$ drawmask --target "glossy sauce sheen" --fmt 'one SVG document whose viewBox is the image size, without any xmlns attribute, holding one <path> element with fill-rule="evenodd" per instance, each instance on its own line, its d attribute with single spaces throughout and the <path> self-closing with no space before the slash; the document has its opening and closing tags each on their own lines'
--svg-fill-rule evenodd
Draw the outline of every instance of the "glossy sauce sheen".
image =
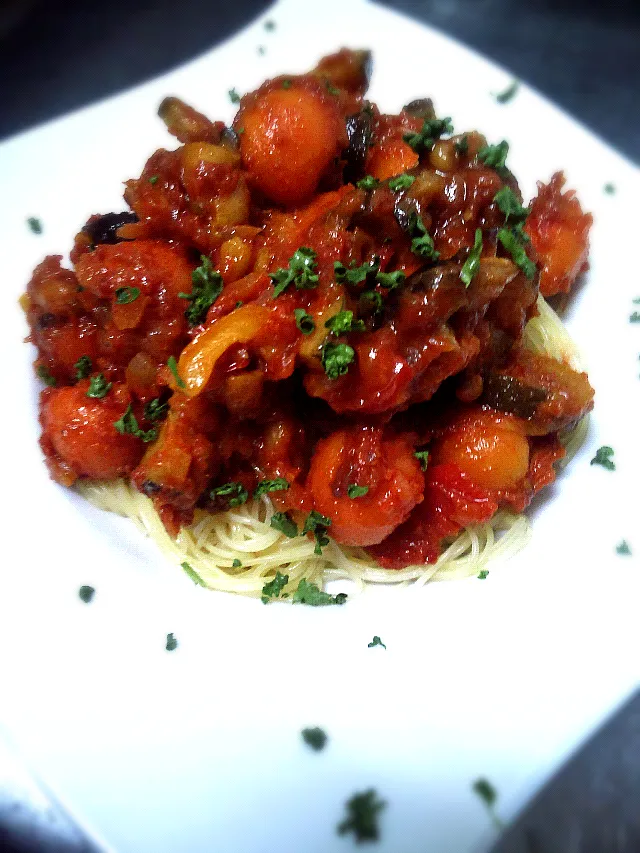
<svg viewBox="0 0 640 853">
<path fill-rule="evenodd" d="M 42 447 L 53 478 L 69 486 L 78 478 L 110 479 L 125 476 L 152 499 L 170 534 L 189 523 L 197 506 L 216 512 L 231 505 L 221 486 L 234 484 L 250 493 L 261 480 L 285 479 L 290 488 L 270 493 L 276 507 L 302 524 L 312 509 L 331 520 L 328 533 L 342 544 L 365 546 L 380 564 L 390 569 L 437 559 L 444 542 L 466 525 L 489 520 L 501 505 L 522 511 L 536 491 L 554 479 L 553 463 L 563 455 L 557 434 L 591 408 L 593 393 L 585 374 L 520 347 L 524 326 L 534 314 L 539 287 L 546 296 L 567 291 L 586 264 L 590 220 L 558 174 L 540 190 L 529 215 L 506 212 L 496 196 L 508 187 L 514 204 L 522 205 L 517 183 L 506 166 L 492 163 L 480 133 L 456 134 L 436 122 L 430 100 L 415 101 L 396 115 L 383 115 L 366 99 L 368 52 L 342 50 L 305 75 L 275 78 L 242 98 L 232 129 L 211 121 L 174 97 L 164 100 L 159 113 L 181 146 L 153 153 L 139 178 L 126 183 L 125 199 L 131 211 L 93 216 L 76 237 L 69 271 L 52 255 L 35 269 L 24 299 L 39 371 L 49 385 L 41 395 Z M 512 228 L 522 252 L 519 257 L 500 240 L 503 229 Z"/>
</svg>

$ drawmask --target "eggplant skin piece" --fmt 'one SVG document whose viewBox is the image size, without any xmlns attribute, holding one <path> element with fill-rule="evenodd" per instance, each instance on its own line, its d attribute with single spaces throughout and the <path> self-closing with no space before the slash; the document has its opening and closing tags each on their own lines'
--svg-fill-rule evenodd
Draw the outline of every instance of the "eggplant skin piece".
<svg viewBox="0 0 640 853">
<path fill-rule="evenodd" d="M 109 213 L 101 215 L 97 217 L 93 217 L 83 226 L 82 230 L 89 238 L 93 245 L 105 244 L 115 244 L 123 240 L 117 236 L 117 229 L 124 225 L 138 222 L 138 218 L 135 213 L 128 211 L 118 213 Z"/>
<path fill-rule="evenodd" d="M 346 122 L 346 129 L 349 142 L 347 147 L 343 153 L 343 157 L 346 162 L 344 169 L 344 181 L 348 183 L 354 183 L 363 176 L 363 170 L 368 150 L 372 143 L 373 137 L 373 117 L 370 109 L 365 107 L 358 113 L 348 116 Z"/>
<path fill-rule="evenodd" d="M 499 411 L 511 414 L 525 420 L 530 420 L 535 414 L 538 405 L 546 400 L 547 396 L 544 390 L 530 386 L 511 376 L 493 373 L 485 376 L 482 398 L 482 402 Z"/>
</svg>

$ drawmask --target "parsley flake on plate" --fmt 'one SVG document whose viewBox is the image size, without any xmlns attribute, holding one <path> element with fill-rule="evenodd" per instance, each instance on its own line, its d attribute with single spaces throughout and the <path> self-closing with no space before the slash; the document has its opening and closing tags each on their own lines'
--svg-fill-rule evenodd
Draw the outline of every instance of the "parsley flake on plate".
<svg viewBox="0 0 640 853">
<path fill-rule="evenodd" d="M 501 92 L 493 95 L 496 101 L 501 104 L 505 104 L 513 100 L 519 89 L 519 81 L 514 79 L 507 88 Z"/>
<path fill-rule="evenodd" d="M 609 182 L 605 184 L 603 189 L 606 194 L 611 195 L 615 194 L 616 190 L 616 188 L 614 184 Z"/>
<path fill-rule="evenodd" d="M 342 310 L 337 314 L 330 318 L 325 323 L 325 327 L 334 334 L 339 335 L 354 332 L 360 332 L 365 330 L 365 323 L 361 320 L 353 320 L 353 311 L 347 310 Z"/>
<path fill-rule="evenodd" d="M 468 142 L 468 135 L 464 134 L 459 140 L 454 143 L 454 147 L 456 154 L 460 156 L 464 156 L 468 154 L 469 145 Z"/>
<path fill-rule="evenodd" d="M 313 249 L 303 246 L 296 250 L 291 257 L 287 268 L 281 268 L 268 275 L 274 285 L 273 298 L 277 298 L 292 284 L 298 289 L 312 289 L 317 287 L 319 280 L 317 269 L 316 253 Z"/>
<path fill-rule="evenodd" d="M 403 139 L 416 153 L 427 152 L 431 151 L 438 139 L 445 134 L 453 134 L 453 129 L 450 116 L 443 119 L 432 118 L 424 120 L 422 128 L 419 132 L 410 132 L 403 135 Z"/>
<path fill-rule="evenodd" d="M 381 185 L 381 182 L 372 176 L 367 174 L 365 177 L 357 181 L 356 187 L 367 191 L 371 191 Z"/>
<path fill-rule="evenodd" d="M 287 512 L 276 512 L 271 517 L 270 522 L 270 526 L 274 529 L 282 533 L 289 538 L 294 538 L 298 536 L 298 528 L 296 523 Z"/>
<path fill-rule="evenodd" d="M 376 272 L 376 283 L 385 289 L 392 290 L 400 286 L 404 283 L 406 276 L 402 269 L 389 272 Z"/>
<path fill-rule="evenodd" d="M 348 268 L 340 261 L 334 261 L 334 270 L 336 281 L 340 283 L 346 283 L 354 285 L 359 284 L 366 280 L 368 276 L 377 273 L 379 266 L 379 261 L 377 257 L 370 262 L 358 266 L 353 261 Z"/>
<path fill-rule="evenodd" d="M 435 248 L 433 238 L 429 234 L 422 220 L 416 212 L 412 210 L 408 220 L 408 230 L 412 238 L 411 247 L 411 252 L 425 260 L 434 261 L 440 257 L 439 253 Z"/>
<path fill-rule="evenodd" d="M 480 266 L 480 259 L 483 247 L 482 230 L 478 227 L 475 232 L 474 244 L 470 251 L 468 256 L 464 263 L 460 273 L 460 278 L 467 288 L 478 271 Z"/>
<path fill-rule="evenodd" d="M 116 430 L 121 434 L 129 434 L 139 438 L 145 443 L 148 443 L 155 440 L 157 436 L 157 431 L 154 427 L 147 431 L 140 429 L 136 418 L 133 412 L 132 406 L 130 403 L 127 408 L 119 420 L 113 424 Z"/>
<path fill-rule="evenodd" d="M 478 796 L 485 805 L 496 827 L 502 829 L 502 822 L 495 812 L 495 805 L 497 801 L 497 790 L 486 778 L 482 777 L 475 780 L 472 785 L 472 789 Z"/>
<path fill-rule="evenodd" d="M 331 519 L 315 510 L 312 510 L 306 518 L 301 535 L 312 533 L 316 541 L 316 545 L 314 549 L 314 553 L 320 556 L 322 553 L 322 548 L 329 544 L 329 540 L 325 533 L 330 525 L 331 526 Z"/>
<path fill-rule="evenodd" d="M 74 365 L 76 372 L 76 380 L 78 381 L 89 377 L 92 370 L 92 363 L 91 358 L 87 355 L 82 355 Z"/>
<path fill-rule="evenodd" d="M 303 577 L 299 582 L 292 598 L 293 603 L 298 603 L 313 606 L 342 605 L 347 601 L 347 593 L 340 593 L 333 595 L 325 592 L 319 588 L 317 584 L 308 581 Z"/>
<path fill-rule="evenodd" d="M 148 183 L 153 186 L 157 183 L 159 179 L 159 175 L 154 175 L 150 177 L 149 176 Z"/>
<path fill-rule="evenodd" d="M 346 803 L 347 816 L 337 827 L 338 834 L 343 835 L 349 833 L 353 833 L 356 842 L 369 841 L 376 841 L 380 838 L 379 821 L 379 814 L 385 808 L 386 803 L 378 798 L 376 791 L 372 788 L 366 791 L 354 794 Z"/>
<path fill-rule="evenodd" d="M 42 222 L 39 218 L 31 216 L 27 218 L 27 222 L 28 226 L 32 233 L 38 235 L 42 234 L 43 230 Z"/>
<path fill-rule="evenodd" d="M 100 399 L 105 397 L 112 387 L 112 383 L 108 382 L 107 381 L 102 373 L 99 373 L 91 377 L 89 387 L 85 395 L 90 398 Z"/>
<path fill-rule="evenodd" d="M 476 577 L 479 579 L 483 580 L 487 578 L 489 574 L 489 570 L 481 570 Z"/>
<path fill-rule="evenodd" d="M 415 458 L 418 459 L 422 471 L 426 471 L 428 462 L 429 454 L 429 450 L 415 450 L 414 453 Z"/>
<path fill-rule="evenodd" d="M 230 508 L 239 506 L 247 502 L 249 494 L 246 488 L 239 482 L 232 481 L 214 488 L 209 493 L 210 499 L 214 501 L 221 499 Z"/>
<path fill-rule="evenodd" d="M 196 584 L 205 587 L 207 586 L 201 577 L 191 566 L 188 562 L 185 561 L 181 563 L 181 567 L 190 579 Z"/>
<path fill-rule="evenodd" d="M 161 402 L 160 398 L 154 398 L 147 403 L 144 408 L 144 416 L 147 420 L 154 421 L 162 420 L 167 416 L 169 409 L 169 405 L 165 402 Z"/>
<path fill-rule="evenodd" d="M 613 460 L 614 450 L 609 446 L 602 446 L 597 449 L 595 456 L 590 461 L 590 465 L 598 464 L 610 471 L 615 470 L 615 464 Z"/>
<path fill-rule="evenodd" d="M 256 498 L 268 493 L 287 490 L 290 488 L 290 483 L 284 478 L 276 478 L 271 480 L 265 479 L 259 482 L 254 490 L 253 497 Z"/>
<path fill-rule="evenodd" d="M 186 385 L 182 378 L 179 376 L 177 361 L 173 355 L 167 359 L 167 365 L 173 376 L 175 380 L 177 387 L 181 389 L 185 389 Z"/>
<path fill-rule="evenodd" d="M 52 387 L 56 387 L 58 381 L 51 374 L 47 368 L 43 365 L 38 365 L 36 369 L 36 374 L 47 386 Z"/>
<path fill-rule="evenodd" d="M 306 310 L 302 308 L 296 308 L 294 311 L 296 326 L 302 334 L 307 335 L 312 334 L 315 330 L 315 323 L 312 316 L 306 312 Z"/>
<path fill-rule="evenodd" d="M 122 287 L 115 290 L 115 302 L 120 305 L 129 304 L 137 300 L 141 292 L 138 287 Z"/>
<path fill-rule="evenodd" d="M 511 230 L 503 228 L 498 231 L 498 240 L 511 256 L 513 261 L 525 274 L 528 279 L 533 279 L 536 272 L 536 265 L 527 255 L 522 241 L 524 236 L 516 230 Z"/>
<path fill-rule="evenodd" d="M 640 322 L 640 312 L 636 311 L 635 311 L 630 315 L 629 320 L 632 323 L 636 323 Z"/>
<path fill-rule="evenodd" d="M 505 170 L 506 166 L 506 160 L 509 149 L 509 143 L 505 140 L 502 141 L 496 145 L 487 145 L 480 149 L 478 153 L 478 159 L 487 165 L 499 172 Z"/>
<path fill-rule="evenodd" d="M 346 374 L 350 364 L 354 362 L 355 358 L 355 350 L 347 344 L 343 343 L 334 343 L 328 342 L 323 345 L 321 353 L 321 360 L 326 374 L 329 379 L 335 379 Z"/>
<path fill-rule="evenodd" d="M 78 593 L 80 600 L 85 603 L 90 603 L 95 595 L 95 590 L 92 586 L 84 585 L 79 588 Z"/>
<path fill-rule="evenodd" d="M 178 645 L 178 642 L 173 633 L 167 633 L 166 638 L 165 649 L 168 651 L 172 651 L 176 649 Z"/>
<path fill-rule="evenodd" d="M 228 95 L 230 100 L 232 104 L 236 104 L 240 102 L 241 99 L 235 88 L 233 88 L 229 90 Z"/>
<path fill-rule="evenodd" d="M 403 173 L 389 180 L 388 185 L 390 190 L 395 193 L 407 189 L 412 186 L 415 180 L 415 177 L 405 173 Z"/>
<path fill-rule="evenodd" d="M 242 567 L 242 563 L 239 558 L 234 558 L 233 562 L 232 563 L 232 568 L 238 568 Z"/>
<path fill-rule="evenodd" d="M 616 554 L 621 555 L 627 556 L 632 554 L 631 550 L 626 540 L 622 540 L 616 547 Z"/>
<path fill-rule="evenodd" d="M 497 204 L 499 209 L 505 216 L 505 225 L 515 226 L 523 224 L 526 220 L 529 214 L 531 209 L 525 207 L 521 204 L 513 190 L 508 185 L 504 185 L 494 196 L 493 201 Z"/>
<path fill-rule="evenodd" d="M 326 733 L 321 727 L 308 727 L 301 730 L 301 735 L 304 742 L 315 751 L 321 751 L 326 745 L 328 738 Z"/>
<path fill-rule="evenodd" d="M 223 280 L 221 274 L 213 268 L 210 258 L 204 254 L 200 256 L 201 263 L 192 273 L 192 292 L 188 294 L 181 292 L 177 295 L 191 303 L 184 313 L 189 325 L 193 327 L 203 322 L 209 309 L 221 293 L 223 289 Z"/>
<path fill-rule="evenodd" d="M 378 646 L 382 646 L 386 651 L 386 645 L 382 642 L 380 637 L 378 635 L 374 635 L 372 641 L 368 644 L 368 648 L 372 648 Z"/>
<path fill-rule="evenodd" d="M 366 495 L 369 490 L 369 486 L 362 486 L 355 484 L 349 484 L 347 488 L 347 494 L 350 499 L 355 499 Z"/>
</svg>

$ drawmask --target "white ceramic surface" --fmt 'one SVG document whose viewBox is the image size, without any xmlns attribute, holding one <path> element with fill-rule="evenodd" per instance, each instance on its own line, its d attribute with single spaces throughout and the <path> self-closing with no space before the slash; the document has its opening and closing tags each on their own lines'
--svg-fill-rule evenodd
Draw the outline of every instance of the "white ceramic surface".
<svg viewBox="0 0 640 853">
<path fill-rule="evenodd" d="M 640 683 L 638 604 L 640 593 L 638 418 L 640 411 L 640 325 L 628 323 L 639 293 L 637 225 L 638 170 L 525 86 L 511 103 L 501 106 L 490 95 L 507 87 L 510 75 L 434 31 L 362 0 L 305 4 L 285 0 L 232 40 L 167 76 L 0 144 L 2 275 L 1 345 L 4 555 L 0 581 L 0 719 L 29 760 L 74 814 L 118 853 L 348 851 L 354 843 L 334 833 L 347 797 L 372 785 L 386 801 L 379 853 L 480 853 L 492 843 L 495 830 L 470 785 L 477 776 L 487 776 L 499 791 L 498 812 L 508 821 L 577 743 Z M 510 163 L 526 195 L 561 166 L 595 219 L 591 270 L 569 313 L 569 326 L 584 352 L 598 397 L 587 444 L 534 513 L 534 537 L 527 550 L 484 580 L 433 585 L 419 591 L 377 589 L 339 609 L 270 605 L 196 588 L 178 568 L 165 564 L 130 524 L 100 513 L 49 481 L 38 450 L 33 352 L 20 342 L 27 331 L 16 302 L 35 264 L 48 252 L 68 252 L 73 235 L 90 213 L 121 209 L 122 180 L 138 174 L 154 148 L 173 145 L 155 111 L 163 95 L 176 94 L 214 118 L 231 119 L 230 87 L 243 93 L 274 73 L 301 71 L 341 45 L 372 47 L 376 64 L 370 96 L 391 112 L 418 95 L 433 95 L 438 113 L 451 115 L 457 129 L 478 127 L 493 141 L 511 141 Z M 317 755 L 302 744 L 299 732 L 306 725 L 323 725 L 330 737 L 328 747 Z M 616 472 L 588 464 L 601 443 L 615 447 Z M 81 604 L 76 592 L 82 583 L 96 586 L 94 603 Z M 25 225 L 30 214 L 42 218 L 45 233 L 35 237 Z M 165 652 L 165 635 L 172 631 L 180 642 L 176 652 Z M 624 537 L 634 554 L 618 557 L 615 547 Z M 380 634 L 388 649 L 366 647 L 374 634 Z M 265 17 L 276 20 L 275 31 L 264 30 Z M 618 188 L 613 196 L 602 191 L 609 181 Z"/>
</svg>

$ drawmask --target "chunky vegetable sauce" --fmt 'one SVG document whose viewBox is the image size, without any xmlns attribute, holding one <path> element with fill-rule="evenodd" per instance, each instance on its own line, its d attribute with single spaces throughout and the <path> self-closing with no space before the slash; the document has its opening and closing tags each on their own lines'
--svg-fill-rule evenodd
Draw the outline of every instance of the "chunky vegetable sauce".
<svg viewBox="0 0 640 853">
<path fill-rule="evenodd" d="M 564 453 L 557 434 L 593 407 L 587 375 L 522 347 L 523 327 L 536 312 L 536 296 L 566 293 L 586 265 L 590 219 L 557 173 L 527 208 L 507 164 L 508 143 L 491 144 L 478 132 L 456 134 L 448 118 L 437 118 L 430 100 L 414 101 L 395 115 L 384 115 L 366 98 L 368 53 L 343 49 L 306 75 L 273 78 L 242 98 L 232 128 L 210 121 L 174 97 L 164 100 L 159 113 L 181 146 L 153 153 L 139 178 L 126 182 L 127 212 L 92 216 L 74 240 L 71 271 L 50 255 L 35 270 L 24 299 L 39 374 L 49 385 L 41 394 L 42 447 L 53 479 L 68 486 L 79 478 L 128 478 L 151 499 L 170 533 L 191 522 L 196 506 L 214 512 L 237 506 L 256 493 L 270 493 L 282 533 L 305 528 L 321 548 L 329 535 L 341 544 L 364 546 L 382 566 L 392 569 L 436 559 L 445 541 L 466 525 L 489 520 L 502 505 L 521 511 L 536 492 L 555 478 L 553 465 Z"/>
</svg>

